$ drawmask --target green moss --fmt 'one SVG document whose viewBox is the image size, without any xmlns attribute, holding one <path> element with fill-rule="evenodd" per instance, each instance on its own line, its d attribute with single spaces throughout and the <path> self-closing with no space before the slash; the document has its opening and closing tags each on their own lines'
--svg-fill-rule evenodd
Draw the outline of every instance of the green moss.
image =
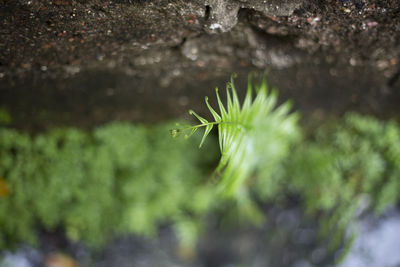
<svg viewBox="0 0 400 267">
<path fill-rule="evenodd" d="M 330 246 L 332 250 L 338 247 L 343 240 L 346 229 L 357 221 L 357 215 L 368 209 L 373 210 L 378 214 L 399 201 L 400 183 L 400 126 L 394 121 L 384 122 L 368 116 L 363 116 L 349 112 L 343 119 L 333 122 L 327 123 L 316 130 L 312 139 L 299 144 L 287 161 L 287 184 L 292 192 L 301 196 L 305 210 L 312 214 L 317 215 L 321 223 L 321 237 L 331 239 Z"/>
<path fill-rule="evenodd" d="M 16 242 L 35 242 L 35 228 L 40 225 L 49 230 L 62 226 L 65 230 L 68 237 L 73 240 L 83 240 L 94 247 L 103 244 L 112 234 L 129 232 L 147 235 L 156 233 L 158 225 L 162 222 L 175 222 L 179 226 L 184 221 L 197 223 L 196 216 L 208 209 L 211 197 L 206 189 L 204 166 L 212 161 L 212 155 L 200 153 L 195 146 L 184 140 L 172 140 L 165 135 L 172 124 L 152 126 L 133 125 L 125 123 L 110 123 L 89 133 L 74 129 L 58 129 L 33 137 L 3 127 L 0 131 L 0 175 L 9 188 L 9 193 L 0 199 L 0 238 L 3 247 Z M 197 201 L 194 203 L 187 201 L 193 198 Z"/>
<path fill-rule="evenodd" d="M 357 202 L 360 198 L 368 196 L 372 199 L 371 205 L 376 212 L 380 212 L 390 204 L 395 204 L 399 196 L 393 192 L 399 192 L 400 159 L 400 127 L 393 121 L 383 122 L 371 117 L 349 113 L 340 121 L 323 126 L 315 133 L 315 140 L 302 143 L 293 155 L 289 163 L 291 178 L 289 183 L 293 189 L 302 192 L 308 209 L 313 210 L 322 209 L 329 210 L 340 202 L 346 203 L 346 206 Z"/>
</svg>

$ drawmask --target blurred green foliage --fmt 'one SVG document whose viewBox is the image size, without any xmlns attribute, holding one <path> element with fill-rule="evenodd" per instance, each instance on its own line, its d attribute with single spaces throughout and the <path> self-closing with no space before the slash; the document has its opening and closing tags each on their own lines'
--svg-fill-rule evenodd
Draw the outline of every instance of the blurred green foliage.
<svg viewBox="0 0 400 267">
<path fill-rule="evenodd" d="M 294 191 L 301 192 L 308 211 L 329 210 L 342 203 L 347 206 L 359 205 L 358 201 L 368 202 L 377 213 L 381 212 L 390 204 L 395 204 L 399 197 L 400 187 L 400 127 L 395 121 L 383 122 L 371 117 L 358 115 L 354 113 L 349 113 L 341 120 L 324 125 L 318 129 L 314 135 L 315 139 L 302 143 L 295 151 L 288 164 L 290 176 L 288 184 Z"/>
<path fill-rule="evenodd" d="M 400 183 L 400 126 L 394 121 L 383 122 L 371 117 L 349 113 L 342 119 L 327 122 L 314 132 L 310 138 L 302 140 L 302 132 L 295 115 L 289 113 L 289 106 L 285 104 L 274 109 L 277 99 L 276 93 L 266 93 L 266 84 L 262 84 L 253 102 L 249 90 L 244 105 L 240 105 L 234 92 L 225 112 L 219 99 L 221 117 L 209 106 L 215 121 L 211 123 L 196 114 L 207 131 L 203 138 L 195 133 L 193 141 L 169 138 L 167 131 L 175 126 L 171 123 L 152 125 L 135 125 L 119 122 L 108 124 L 89 132 L 72 128 L 57 129 L 33 136 L 7 128 L 0 128 L 0 248 L 8 247 L 19 242 L 35 243 L 37 230 L 40 227 L 50 231 L 61 227 L 71 240 L 82 240 L 93 247 L 100 246 L 110 237 L 116 234 L 133 233 L 144 235 L 154 235 L 161 224 L 171 224 L 182 245 L 193 246 L 206 221 L 206 217 L 212 212 L 225 215 L 234 221 L 260 223 L 266 218 L 257 204 L 275 201 L 289 195 L 299 196 L 305 211 L 320 221 L 321 236 L 328 237 L 331 248 L 337 248 L 343 241 L 346 230 L 363 210 L 370 208 L 379 213 L 399 201 Z M 218 124 L 219 139 L 226 143 L 219 147 L 214 137 L 199 150 L 193 143 L 202 142 L 213 126 Z M 221 194 L 221 188 L 228 188 L 232 194 Z M 218 147 L 224 160 L 218 164 Z M 211 173 L 214 166 L 219 166 L 218 173 Z M 262 109 L 262 116 L 258 116 L 257 109 Z M 235 125 L 225 123 L 234 121 Z M 247 123 L 246 118 L 253 118 Z"/>
<path fill-rule="evenodd" d="M 354 228 L 357 217 L 365 211 L 372 209 L 378 214 L 384 211 L 388 206 L 395 205 L 400 198 L 400 126 L 394 121 L 383 122 L 368 116 L 363 116 L 353 113 L 348 113 L 342 119 L 326 123 L 316 130 L 312 139 L 299 144 L 288 159 L 286 164 L 287 172 L 287 186 L 290 191 L 301 196 L 305 210 L 310 213 L 318 216 L 320 220 L 320 233 L 322 237 L 330 240 L 329 245 L 332 250 L 336 249 L 343 241 L 346 231 L 349 227 Z"/>
<path fill-rule="evenodd" d="M 71 240 L 83 240 L 94 247 L 104 243 L 112 234 L 128 232 L 149 235 L 156 233 L 157 227 L 160 223 L 171 221 L 180 234 L 183 242 L 192 243 L 198 231 L 198 221 L 210 204 L 211 195 L 204 178 L 209 165 L 217 153 L 202 153 L 194 146 L 184 140 L 172 140 L 166 135 L 171 124 L 152 126 L 133 125 L 126 123 L 111 123 L 89 133 L 75 129 L 58 129 L 32 137 L 27 134 L 4 128 L 0 128 L 0 177 L 7 189 L 0 197 L 0 247 L 5 247 L 21 241 L 34 243 L 36 239 L 35 229 L 40 226 L 48 230 L 62 227 Z M 207 149 L 213 150 L 212 146 Z"/>
</svg>

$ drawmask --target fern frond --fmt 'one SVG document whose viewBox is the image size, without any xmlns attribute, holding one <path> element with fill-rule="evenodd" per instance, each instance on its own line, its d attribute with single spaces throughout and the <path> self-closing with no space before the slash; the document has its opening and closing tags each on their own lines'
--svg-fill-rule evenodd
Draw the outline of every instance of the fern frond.
<svg viewBox="0 0 400 267">
<path fill-rule="evenodd" d="M 259 84 L 255 86 L 256 95 L 254 99 L 252 95 L 253 87 L 249 78 L 247 92 L 242 106 L 237 95 L 232 75 L 231 81 L 226 85 L 226 105 L 224 105 L 219 94 L 218 87 L 216 90 L 216 96 L 219 109 L 219 113 L 209 104 L 207 96 L 205 99 L 206 104 L 215 122 L 209 122 L 194 112 L 190 111 L 200 122 L 201 124 L 190 127 L 186 129 L 196 129 L 200 127 L 206 127 L 200 144 L 200 148 L 214 125 L 218 125 L 219 144 L 221 153 L 221 158 L 214 174 L 219 178 L 218 187 L 219 191 L 225 195 L 240 194 L 242 186 L 247 178 L 256 170 L 258 166 L 262 165 L 264 160 L 275 161 L 270 157 L 282 157 L 283 150 L 288 150 L 288 145 L 284 142 L 290 142 L 291 138 L 282 138 L 285 136 L 294 136 L 298 135 L 297 124 L 297 115 L 293 114 L 289 115 L 290 105 L 287 103 L 277 107 L 277 94 L 274 89 L 269 94 L 267 84 L 265 79 Z M 269 147 L 273 147 L 272 143 L 277 142 L 281 150 L 277 151 L 266 151 Z"/>
</svg>

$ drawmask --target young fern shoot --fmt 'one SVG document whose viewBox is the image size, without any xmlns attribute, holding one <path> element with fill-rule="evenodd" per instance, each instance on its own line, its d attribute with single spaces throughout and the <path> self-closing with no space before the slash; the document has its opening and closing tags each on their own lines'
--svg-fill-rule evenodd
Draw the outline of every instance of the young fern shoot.
<svg viewBox="0 0 400 267">
<path fill-rule="evenodd" d="M 273 89 L 269 94 L 265 77 L 260 84 L 255 86 L 256 95 L 254 100 L 252 94 L 253 88 L 249 78 L 247 93 L 241 106 L 233 81 L 233 77 L 231 77 L 231 81 L 227 83 L 226 90 L 227 102 L 225 106 L 222 102 L 217 87 L 216 92 L 217 101 L 219 109 L 219 113 L 209 104 L 207 96 L 204 101 L 215 121 L 210 122 L 193 111 L 189 111 L 190 114 L 195 116 L 201 123 L 193 126 L 187 126 L 181 129 L 177 129 L 171 130 L 171 135 L 175 137 L 185 131 L 190 131 L 187 137 L 191 135 L 202 127 L 206 127 L 200 144 L 200 148 L 215 124 L 218 128 L 218 133 L 221 156 L 219 163 L 215 171 L 215 175 L 220 179 L 218 183 L 218 189 L 225 195 L 229 196 L 233 194 L 240 195 L 246 192 L 246 188 L 242 186 L 244 182 L 257 168 L 263 160 L 270 160 L 270 156 L 266 156 L 266 153 L 273 154 L 277 151 L 265 151 L 263 147 L 269 149 L 271 141 L 269 138 L 281 140 L 272 140 L 272 142 L 291 139 L 281 137 L 288 135 L 292 136 L 297 131 L 297 115 L 293 114 L 289 115 L 290 105 L 288 102 L 276 108 L 277 102 L 277 93 Z"/>
</svg>

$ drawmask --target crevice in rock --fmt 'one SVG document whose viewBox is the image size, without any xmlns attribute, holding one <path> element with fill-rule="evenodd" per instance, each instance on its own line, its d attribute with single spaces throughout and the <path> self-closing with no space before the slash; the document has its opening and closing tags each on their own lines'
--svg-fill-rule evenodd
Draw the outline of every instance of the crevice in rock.
<svg viewBox="0 0 400 267">
<path fill-rule="evenodd" d="M 248 23 L 248 19 L 249 13 L 253 11 L 253 10 L 246 8 L 240 8 L 237 15 L 238 19 L 238 21 L 242 21 L 246 20 Z"/>
<path fill-rule="evenodd" d="M 257 36 L 264 38 L 268 38 L 277 42 L 282 42 L 282 44 L 287 44 L 294 45 L 295 40 L 297 40 L 298 36 L 292 33 L 289 33 L 285 35 L 279 34 L 273 34 L 268 32 L 252 23 L 251 22 L 250 16 L 259 11 L 256 11 L 252 9 L 245 8 L 241 8 L 238 13 L 238 22 L 248 25 L 254 32 Z M 271 22 L 273 22 L 272 19 Z"/>
<path fill-rule="evenodd" d="M 208 20 L 210 16 L 211 8 L 209 5 L 206 5 L 205 8 L 205 13 L 204 18 L 206 22 Z"/>
</svg>

